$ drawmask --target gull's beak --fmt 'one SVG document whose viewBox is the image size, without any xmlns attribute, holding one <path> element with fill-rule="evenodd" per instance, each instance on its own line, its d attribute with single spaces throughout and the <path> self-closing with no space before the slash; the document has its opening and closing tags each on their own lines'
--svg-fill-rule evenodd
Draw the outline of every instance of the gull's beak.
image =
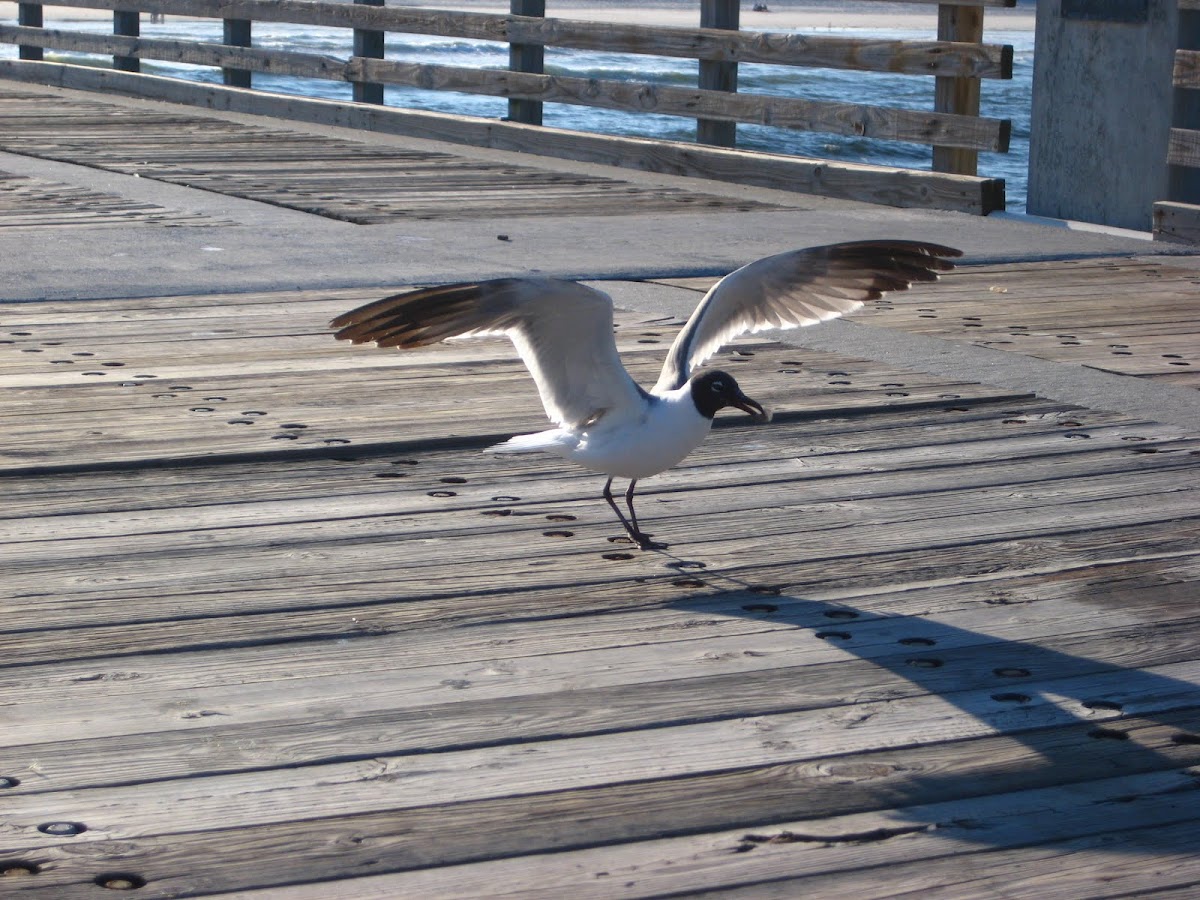
<svg viewBox="0 0 1200 900">
<path fill-rule="evenodd" d="M 732 400 L 732 405 L 752 416 L 757 423 L 765 423 L 770 421 L 771 417 L 759 403 L 739 392 L 738 396 Z"/>
</svg>

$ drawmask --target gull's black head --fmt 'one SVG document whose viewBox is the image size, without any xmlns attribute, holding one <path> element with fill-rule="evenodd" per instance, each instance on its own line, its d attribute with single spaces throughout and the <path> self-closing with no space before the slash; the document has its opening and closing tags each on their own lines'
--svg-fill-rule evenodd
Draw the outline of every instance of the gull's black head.
<svg viewBox="0 0 1200 900">
<path fill-rule="evenodd" d="M 712 419 L 718 411 L 726 407 L 733 406 L 750 414 L 760 421 L 765 421 L 769 418 L 760 404 L 744 395 L 733 376 L 723 371 L 710 371 L 695 377 L 690 382 L 691 397 L 700 414 Z"/>
</svg>

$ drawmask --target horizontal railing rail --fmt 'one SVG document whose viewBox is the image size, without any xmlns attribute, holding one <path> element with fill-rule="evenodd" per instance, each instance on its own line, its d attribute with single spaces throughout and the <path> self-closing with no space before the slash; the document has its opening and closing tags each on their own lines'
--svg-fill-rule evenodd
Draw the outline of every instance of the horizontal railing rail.
<svg viewBox="0 0 1200 900">
<path fill-rule="evenodd" d="M 1155 240 L 1167 240 L 1200 245 L 1200 205 L 1160 199 L 1154 203 L 1152 215 L 1152 227 Z M 1194 128 L 1174 126 L 1169 129 L 1166 163 L 1189 170 L 1200 168 L 1200 131 Z M 1181 49 L 1175 51 L 1172 82 L 1174 88 L 1191 91 L 1200 90 L 1200 51 Z M 1178 9 L 1200 11 L 1200 0 L 1180 0 Z"/>
<path fill-rule="evenodd" d="M 383 84 L 578 105 L 631 112 L 647 112 L 720 121 L 759 124 L 816 132 L 1006 152 L 1010 133 L 1008 121 L 973 116 L 762 95 L 741 94 L 640 83 L 428 64 L 408 63 L 361 57 L 342 59 L 323 55 L 237 47 L 220 44 L 92 34 L 14 26 L 0 26 L 0 42 L 26 44 L 64 51 L 113 55 L 128 59 L 147 59 L 309 78 Z"/>
<path fill-rule="evenodd" d="M 1172 127 L 1169 134 L 1168 164 L 1194 168 L 1200 167 L 1200 130 L 1178 127 Z M 1173 72 L 1173 85 L 1177 88 L 1192 90 L 1200 90 L 1200 51 L 1181 49 L 1175 52 Z M 1200 8 L 1199 2 L 1194 8 Z"/>
<path fill-rule="evenodd" d="M 589 50 L 721 61 L 829 68 L 902 74 L 1004 79 L 1012 78 L 1012 47 L 949 41 L 897 41 L 782 33 L 660 26 L 645 26 L 502 14 L 320 2 L 316 0 L 134 0 L 54 0 L 53 6 L 106 10 L 137 10 L 149 14 L 244 20 L 366 30 Z"/>
<path fill-rule="evenodd" d="M 227 86 L 251 87 L 251 72 L 340 81 L 354 85 L 354 99 L 382 103 L 384 84 L 508 98 L 510 120 L 540 125 L 542 103 L 562 103 L 634 113 L 655 113 L 696 119 L 699 141 L 733 147 L 737 123 L 932 145 L 934 171 L 975 175 L 978 151 L 1007 152 L 1011 133 L 1010 120 L 979 115 L 980 80 L 1012 78 L 1012 47 L 982 42 L 983 8 L 1012 6 L 1016 0 L 916 0 L 938 5 L 938 40 L 901 41 L 737 29 L 737 0 L 701 0 L 701 22 L 721 26 L 690 28 L 572 20 L 541 16 L 380 6 L 377 0 L 336 3 L 313 0 L 54 0 L 49 6 L 113 11 L 113 34 L 43 27 L 43 4 L 19 2 L 18 25 L 0 25 L 0 43 L 19 45 L 21 59 L 41 60 L 45 50 L 112 56 L 114 68 L 137 73 L 142 59 L 220 68 Z M 930 110 L 737 91 L 737 65 L 742 63 L 825 68 L 896 75 L 934 76 Z M 700 66 L 699 87 L 543 73 L 542 47 L 696 59 Z M 383 34 L 402 33 L 507 43 L 511 49 L 509 69 L 466 67 L 384 59 Z M 347 58 L 251 46 L 254 22 L 349 29 Z M 141 14 L 217 19 L 224 23 L 223 42 L 183 41 L 141 37 Z M 543 12 L 542 0 L 513 0 L 514 11 Z"/>
</svg>

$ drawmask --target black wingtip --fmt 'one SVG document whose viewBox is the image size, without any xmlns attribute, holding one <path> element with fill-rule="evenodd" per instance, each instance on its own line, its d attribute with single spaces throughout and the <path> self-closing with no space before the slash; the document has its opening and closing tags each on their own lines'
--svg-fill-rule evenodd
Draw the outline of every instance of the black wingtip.
<svg viewBox="0 0 1200 900">
<path fill-rule="evenodd" d="M 825 249 L 833 255 L 854 256 L 881 251 L 885 253 L 910 253 L 944 259 L 949 258 L 958 258 L 964 255 L 962 250 L 944 245 L 929 242 L 903 239 L 876 239 L 870 240 L 846 242 L 830 245 Z"/>
<path fill-rule="evenodd" d="M 462 331 L 454 327 L 454 318 L 478 299 L 481 285 L 477 283 L 458 283 L 414 289 L 391 295 L 355 308 L 332 319 L 329 324 L 336 340 L 347 340 L 355 344 L 374 343 L 381 347 L 412 348 L 437 342 Z"/>
</svg>

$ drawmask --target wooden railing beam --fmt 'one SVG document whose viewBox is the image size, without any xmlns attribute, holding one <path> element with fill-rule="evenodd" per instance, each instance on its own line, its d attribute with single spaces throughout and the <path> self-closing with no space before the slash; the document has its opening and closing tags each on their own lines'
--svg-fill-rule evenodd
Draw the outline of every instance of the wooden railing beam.
<svg viewBox="0 0 1200 900">
<path fill-rule="evenodd" d="M 353 54 L 357 57 L 362 57 L 382 59 L 385 55 L 385 34 L 384 30 L 356 28 L 353 32 Z M 380 105 L 384 104 L 384 86 L 378 83 L 362 82 L 353 84 L 352 94 L 354 101 Z M 353 0 L 354 5 L 372 7 L 383 7 L 386 0 Z"/>
<path fill-rule="evenodd" d="M 43 6 L 39 3 L 18 3 L 18 25 L 39 28 L 43 27 Z M 28 46 L 20 45 L 18 49 L 18 58 L 24 60 L 41 61 L 44 57 L 44 50 L 39 46 Z"/>
<path fill-rule="evenodd" d="M 250 19 L 223 19 L 223 40 L 225 44 L 238 47 L 250 47 L 252 43 L 252 24 Z M 252 75 L 249 69 L 225 68 L 222 70 L 224 84 L 231 87 L 252 88 Z"/>
<path fill-rule="evenodd" d="M 980 109 L 980 83 L 978 79 L 950 77 L 936 77 L 935 82 L 935 111 L 943 113 L 971 116 L 978 116 Z M 938 39 L 944 41 L 981 42 L 983 34 L 983 7 L 942 4 L 938 8 Z M 977 151 L 960 148 L 934 145 L 932 169 L 941 172 L 972 175 L 977 173 L 978 155 Z"/>
<path fill-rule="evenodd" d="M 956 5 L 984 8 L 1015 8 L 1018 0 L 956 0 Z M 945 0 L 876 0 L 876 2 L 889 2 L 944 5 Z M 1192 0 L 1192 2 L 1200 2 L 1200 0 Z M 1180 2 L 1187 2 L 1187 0 L 1180 0 Z"/>
<path fill-rule="evenodd" d="M 138 57 L 313 78 L 398 85 L 531 100 L 557 102 L 631 112 L 651 112 L 735 123 L 750 123 L 844 135 L 1001 151 L 1007 149 L 1008 131 L 1006 120 L 932 113 L 925 111 L 752 94 L 734 94 L 662 85 L 403 62 L 356 57 L 346 60 L 321 55 L 227 46 L 221 44 L 155 39 L 130 39 L 67 31 L 0 26 L 0 43 L 27 43 L 80 53 L 120 53 Z"/>
<path fill-rule="evenodd" d="M 544 45 L 537 43 L 511 43 L 509 50 L 509 69 L 514 72 L 540 74 L 544 73 Z M 541 125 L 543 121 L 543 106 L 541 101 L 528 99 L 510 98 L 508 102 L 508 120 L 526 124 Z M 542 18 L 545 14 L 545 0 L 510 0 L 510 11 L 515 16 Z"/>
<path fill-rule="evenodd" d="M 248 18 L 260 22 L 279 22 L 326 27 L 356 28 L 591 50 L 614 50 L 634 54 L 908 74 L 1005 79 L 1012 77 L 1012 47 L 1003 45 L 878 40 L 816 35 L 634 25 L 402 7 L 372 7 L 307 0 L 272 0 L 267 5 L 253 0 L 133 0 L 146 13 L 221 18 Z M 109 10 L 128 6 L 132 0 L 57 0 L 56 6 Z"/>
<path fill-rule="evenodd" d="M 699 63 L 698 87 L 702 90 L 719 91 L 735 93 L 737 89 L 737 62 L 707 60 L 701 59 Z M 738 0 L 701 0 L 701 28 L 718 29 L 736 32 L 740 29 Z M 708 118 L 698 118 L 696 124 L 697 142 L 718 146 L 736 147 L 736 123 Z"/>
<path fill-rule="evenodd" d="M 113 12 L 113 32 L 115 36 L 130 37 L 137 38 L 140 34 L 140 12 L 136 10 L 128 10 L 118 9 Z M 113 63 L 113 68 L 120 71 L 135 72 L 140 72 L 140 64 L 137 56 L 114 56 Z"/>
<path fill-rule="evenodd" d="M 1200 51 L 1183 49 L 1178 49 L 1175 54 L 1173 72 L 1173 85 L 1178 88 L 1193 89 L 1200 89 Z"/>
</svg>

